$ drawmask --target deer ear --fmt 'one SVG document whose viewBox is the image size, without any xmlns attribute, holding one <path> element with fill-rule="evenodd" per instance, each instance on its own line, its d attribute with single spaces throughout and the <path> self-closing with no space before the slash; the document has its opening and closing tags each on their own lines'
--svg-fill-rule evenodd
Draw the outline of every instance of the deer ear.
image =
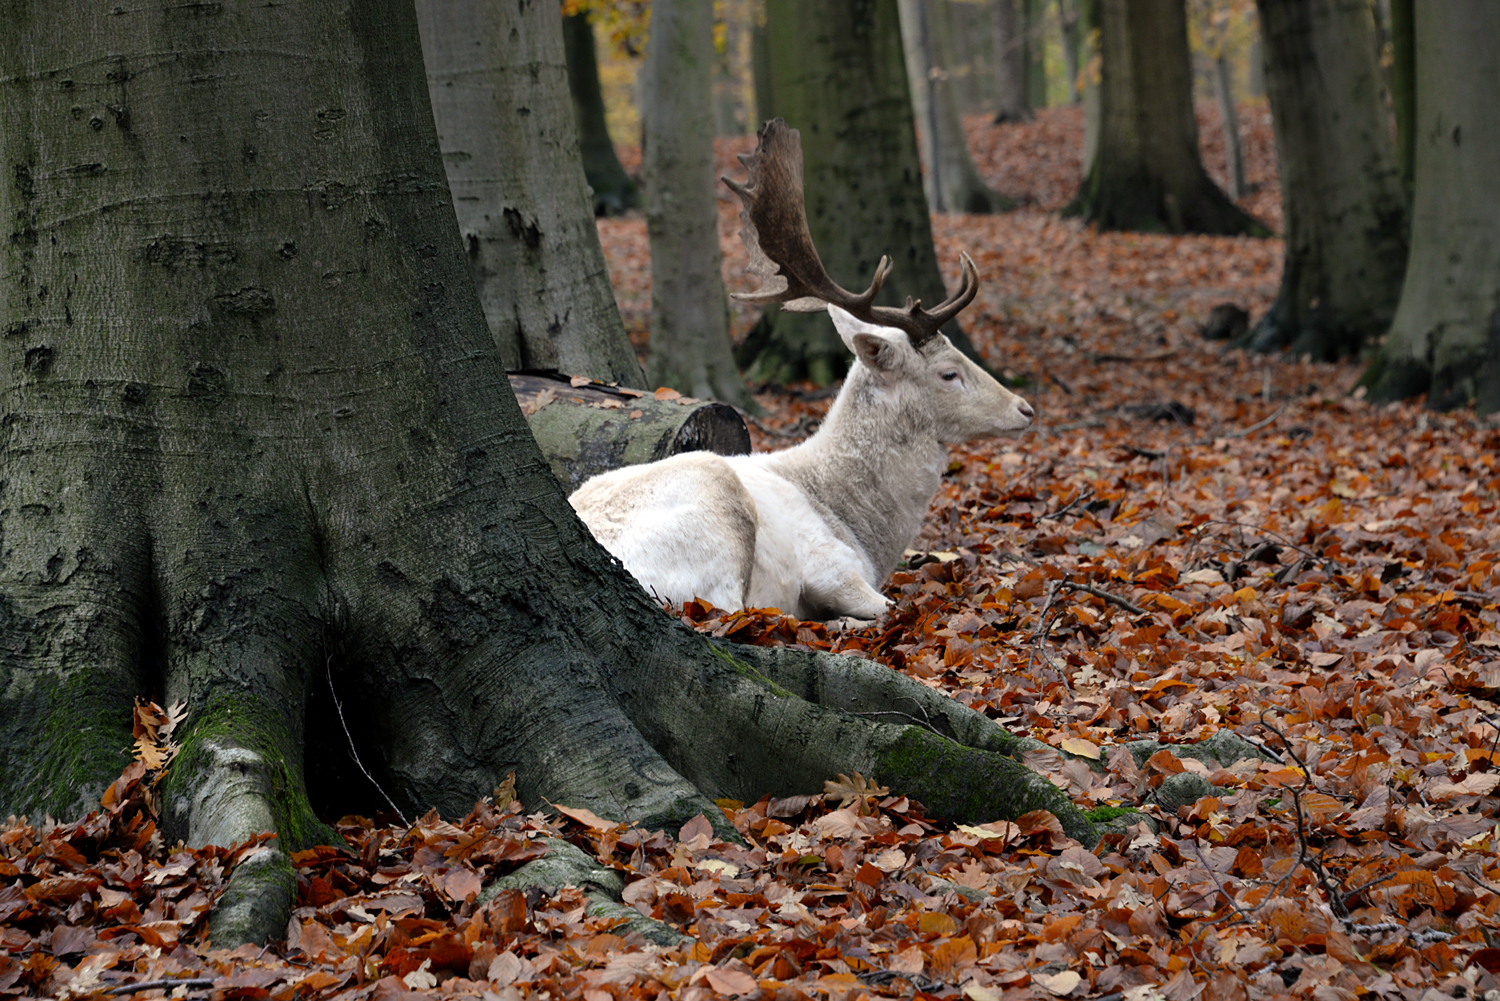
<svg viewBox="0 0 1500 1001">
<path fill-rule="evenodd" d="M 874 373 L 886 373 L 895 369 L 899 364 L 899 347 L 891 338 L 879 333 L 860 333 L 853 336 L 851 348 L 862 363 Z"/>
<path fill-rule="evenodd" d="M 828 311 L 844 343 L 866 367 L 875 372 L 888 372 L 897 366 L 899 351 L 898 340 L 905 340 L 905 334 L 896 329 L 867 323 L 856 318 L 846 311 L 830 304 Z"/>
</svg>

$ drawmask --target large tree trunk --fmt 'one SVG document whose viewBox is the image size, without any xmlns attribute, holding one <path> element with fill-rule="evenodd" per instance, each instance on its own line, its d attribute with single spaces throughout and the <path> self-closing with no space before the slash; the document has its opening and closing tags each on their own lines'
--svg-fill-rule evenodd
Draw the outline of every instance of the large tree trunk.
<svg viewBox="0 0 1500 1001">
<path fill-rule="evenodd" d="M 652 384 L 670 386 L 694 397 L 715 399 L 743 408 L 756 406 L 732 358 L 727 297 L 722 280 L 713 139 L 712 82 L 715 65 L 712 5 L 692 0 L 656 0 L 652 8 L 651 31 L 641 82 L 646 213 L 651 258 L 652 294 L 649 371 Z"/>
<path fill-rule="evenodd" d="M 1500 190 L 1494 182 L 1496 164 L 1500 162 L 1500 130 L 1495 127 L 1495 108 L 1500 105 L 1500 55 L 1493 42 L 1500 34 L 1500 6 L 1480 0 L 1453 0 L 1440 4 L 1415 3 L 1416 141 L 1410 256 L 1396 314 L 1382 350 L 1364 377 L 1374 399 L 1389 400 L 1427 392 L 1429 407 L 1446 408 L 1474 401 L 1481 414 L 1500 410 Z"/>
<path fill-rule="evenodd" d="M 1027 98 L 1026 73 L 1026 42 L 1016 5 L 1017 0 L 990 0 L 991 26 L 996 72 L 996 93 L 997 109 L 993 120 L 998 124 L 1031 120 L 1035 115 Z"/>
<path fill-rule="evenodd" d="M 557 10 L 546 4 L 521 5 L 515 14 L 494 3 L 417 0 L 428 80 L 447 175 L 470 268 L 490 328 L 508 369 L 555 369 L 608 382 L 644 387 L 645 379 L 623 327 L 611 289 L 580 160 Z"/>
<path fill-rule="evenodd" d="M 968 149 L 953 75 L 953 48 L 947 0 L 898 0 L 904 52 L 918 134 L 925 191 L 929 210 L 936 213 L 960 212 L 984 214 L 1011 209 L 1015 204 L 990 189 L 980 177 Z"/>
<path fill-rule="evenodd" d="M 514 768 L 522 794 L 658 825 L 716 811 L 711 797 L 816 790 L 824 776 L 857 769 L 955 819 L 989 819 L 1043 806 L 1085 840 L 1094 830 L 1063 795 L 1003 754 L 1020 746 L 991 723 L 874 664 L 788 654 L 775 661 L 781 682 L 676 623 L 585 533 L 526 429 L 464 261 L 432 117 L 413 8 L 406 0 L 333 0 L 300 4 L 226 2 L 211 19 L 185 8 L 51 0 L 0 21 L 0 152 L 9 172 L 0 203 L 12 235 L 0 247 L 0 314 L 5 317 L 0 596 L 0 811 L 74 817 L 88 809 L 125 760 L 133 695 L 185 701 L 189 711 L 162 797 L 166 837 L 223 845 L 271 828 L 280 838 L 233 872 L 211 926 L 218 947 L 281 933 L 296 882 L 286 852 L 336 837 L 316 812 L 372 808 L 373 790 L 353 773 L 327 691 L 341 698 L 363 762 L 400 806 L 460 815 Z M 958 719 L 954 742 L 921 728 L 871 722 L 886 708 L 906 720 L 914 698 L 924 719 Z"/>
<path fill-rule="evenodd" d="M 1259 0 L 1260 23 L 1268 58 L 1269 97 L 1275 126 L 1285 220 L 1285 260 L 1278 299 L 1247 337 L 1249 346 L 1265 352 L 1284 348 L 1325 361 L 1358 353 L 1365 341 L 1385 331 L 1395 310 L 1407 257 L 1407 214 L 1381 93 L 1372 19 L 1368 5 L 1335 0 Z"/>
<path fill-rule="evenodd" d="M 1192 100 L 1190 63 L 1184 0 L 1098 0 L 1102 65 L 1100 129 L 1098 149 L 1085 180 L 1067 211 L 1108 230 L 1267 235 L 1266 228 L 1236 206 L 1210 179 L 1202 166 Z"/>
<path fill-rule="evenodd" d="M 587 13 L 581 12 L 563 18 L 564 52 L 582 163 L 586 180 L 593 193 L 595 215 L 614 215 L 639 205 L 639 192 L 620 162 L 607 127 L 606 111 L 599 79 L 594 32 Z"/>
<path fill-rule="evenodd" d="M 802 131 L 808 227 L 831 277 L 846 287 L 867 287 L 882 255 L 891 256 L 895 267 L 877 302 L 899 306 L 908 295 L 931 305 L 946 298 L 922 188 L 911 101 L 905 70 L 896 0 L 769 0 L 767 26 L 770 34 L 772 98 L 778 116 Z M 810 380 L 821 385 L 832 382 L 848 368 L 849 354 L 825 314 L 769 310 L 736 352 L 750 382 Z M 969 357 L 977 357 L 956 319 L 942 330 Z"/>
</svg>

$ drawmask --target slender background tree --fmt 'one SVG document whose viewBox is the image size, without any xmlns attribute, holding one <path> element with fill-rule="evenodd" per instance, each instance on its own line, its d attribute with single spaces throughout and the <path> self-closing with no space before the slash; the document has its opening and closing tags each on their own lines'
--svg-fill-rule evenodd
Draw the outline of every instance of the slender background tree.
<svg viewBox="0 0 1500 1001">
<path fill-rule="evenodd" d="M 620 162 L 607 126 L 605 107 L 600 85 L 594 33 L 587 10 L 564 16 L 563 38 L 569 89 L 573 104 L 585 177 L 592 191 L 596 215 L 613 215 L 638 206 L 640 202 L 639 193 Z"/>
<path fill-rule="evenodd" d="M 1011 209 L 1014 203 L 995 192 L 980 178 L 967 145 L 954 71 L 954 50 L 948 0 L 898 0 L 904 51 L 916 122 L 923 170 L 923 185 L 931 212 L 962 212 L 982 214 Z"/>
<path fill-rule="evenodd" d="M 718 399 L 744 409 L 756 406 L 735 365 L 730 346 L 728 302 L 722 278 L 714 156 L 713 78 L 717 61 L 713 42 L 714 22 L 712 5 L 690 0 L 655 0 L 641 82 L 646 210 L 651 259 L 652 295 L 649 371 L 652 384 L 671 386 L 693 397 Z"/>
</svg>

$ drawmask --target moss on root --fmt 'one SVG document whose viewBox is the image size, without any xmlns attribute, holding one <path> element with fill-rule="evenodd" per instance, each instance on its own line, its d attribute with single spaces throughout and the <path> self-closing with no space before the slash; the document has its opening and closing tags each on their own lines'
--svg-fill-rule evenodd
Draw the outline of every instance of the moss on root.
<svg viewBox="0 0 1500 1001">
<path fill-rule="evenodd" d="M 0 785 L 0 801 L 9 804 L 11 810 L 74 819 L 97 807 L 104 789 L 131 759 L 132 727 L 129 701 L 116 707 L 102 708 L 91 690 L 96 682 L 92 672 L 81 670 L 31 700 L 31 710 L 43 719 L 39 740 L 46 753 L 35 755 L 0 738 L 9 776 Z M 36 766 L 28 775 L 18 772 L 24 761 Z M 13 731 L 14 737 L 36 730 Z"/>
<path fill-rule="evenodd" d="M 191 800 L 195 786 L 214 762 L 212 746 L 242 747 L 260 756 L 269 774 L 268 804 L 278 837 L 276 845 L 284 852 L 293 852 L 317 845 L 345 845 L 343 838 L 316 817 L 309 803 L 299 757 L 291 749 L 291 735 L 285 731 L 284 714 L 248 694 L 214 696 L 195 717 L 182 740 L 182 748 L 169 770 L 163 789 L 167 803 Z"/>
<path fill-rule="evenodd" d="M 1092 846 L 1098 835 L 1093 825 L 1058 788 L 1017 761 L 999 754 L 973 749 L 921 729 L 909 726 L 882 754 L 874 772 L 876 780 L 919 799 L 931 811 L 955 822 L 984 822 L 1000 819 L 1012 819 L 1034 810 L 1049 810 L 1059 819 L 1067 835 Z"/>
</svg>

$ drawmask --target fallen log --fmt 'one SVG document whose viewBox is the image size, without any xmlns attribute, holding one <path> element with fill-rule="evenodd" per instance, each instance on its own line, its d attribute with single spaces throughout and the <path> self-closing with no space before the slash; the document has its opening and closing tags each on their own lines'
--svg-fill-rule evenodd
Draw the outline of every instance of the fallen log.
<svg viewBox="0 0 1500 1001">
<path fill-rule="evenodd" d="M 511 386 L 541 450 L 564 488 L 570 493 L 590 477 L 621 466 L 652 461 L 683 452 L 703 450 L 725 455 L 747 454 L 750 450 L 749 430 L 736 410 L 728 405 L 684 397 L 667 388 L 651 394 L 628 388 L 609 386 L 554 372 L 522 371 L 509 374 Z"/>
</svg>

